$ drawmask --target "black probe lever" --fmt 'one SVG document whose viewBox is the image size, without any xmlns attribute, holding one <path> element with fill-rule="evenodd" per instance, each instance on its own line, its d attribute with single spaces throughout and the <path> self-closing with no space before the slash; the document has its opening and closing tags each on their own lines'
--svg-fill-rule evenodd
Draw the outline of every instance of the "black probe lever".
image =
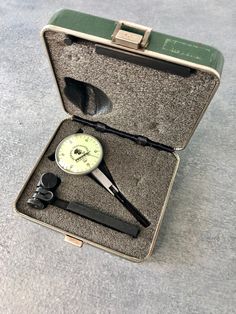
<svg viewBox="0 0 236 314">
<path fill-rule="evenodd" d="M 140 224 L 146 228 L 149 226 L 150 226 L 150 222 L 135 206 L 126 199 L 126 198 L 119 190 L 117 191 L 114 189 L 112 189 L 112 191 L 114 194 L 114 195 L 123 205 L 136 219 Z"/>
</svg>

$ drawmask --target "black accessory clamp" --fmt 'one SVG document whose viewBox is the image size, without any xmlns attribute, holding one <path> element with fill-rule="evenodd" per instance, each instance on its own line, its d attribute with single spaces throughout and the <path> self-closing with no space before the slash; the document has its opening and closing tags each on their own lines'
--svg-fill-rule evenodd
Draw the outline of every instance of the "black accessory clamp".
<svg viewBox="0 0 236 314">
<path fill-rule="evenodd" d="M 85 218 L 117 231 L 127 234 L 135 238 L 137 237 L 141 229 L 136 225 L 129 223 L 101 212 L 95 209 L 85 205 L 78 202 L 70 202 L 60 199 L 56 196 L 55 192 L 61 182 L 59 177 L 52 173 L 43 173 L 32 197 L 26 202 L 33 208 L 41 210 L 45 208 L 50 204 L 63 209 L 79 215 Z"/>
</svg>

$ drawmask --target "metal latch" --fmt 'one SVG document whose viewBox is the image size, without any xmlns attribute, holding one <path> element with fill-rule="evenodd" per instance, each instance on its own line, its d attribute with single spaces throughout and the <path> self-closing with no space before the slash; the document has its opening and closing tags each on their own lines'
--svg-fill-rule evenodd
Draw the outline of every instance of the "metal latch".
<svg viewBox="0 0 236 314">
<path fill-rule="evenodd" d="M 150 34 L 152 29 L 141 25 L 125 21 L 119 21 L 117 24 L 115 29 L 112 35 L 112 42 L 129 48 L 136 49 L 143 49 L 147 47 Z M 137 33 L 134 31 L 138 31 Z"/>
<path fill-rule="evenodd" d="M 83 242 L 80 240 L 72 237 L 68 235 L 65 235 L 64 240 L 65 241 L 69 243 L 79 247 L 81 248 L 83 246 Z"/>
</svg>

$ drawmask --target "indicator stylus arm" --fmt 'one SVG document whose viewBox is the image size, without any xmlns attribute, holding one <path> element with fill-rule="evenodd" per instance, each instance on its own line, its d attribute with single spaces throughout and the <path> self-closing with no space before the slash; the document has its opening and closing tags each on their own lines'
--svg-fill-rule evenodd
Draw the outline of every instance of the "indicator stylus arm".
<svg viewBox="0 0 236 314">
<path fill-rule="evenodd" d="M 109 179 L 99 168 L 97 168 L 91 173 L 95 178 L 97 180 L 101 183 L 103 187 L 104 187 L 114 196 L 118 199 L 120 203 L 122 203 L 125 208 L 131 213 L 142 226 L 147 227 L 151 224 L 150 223 L 146 217 L 133 205 L 129 202 L 126 198 L 119 190 Z"/>
<path fill-rule="evenodd" d="M 111 187 L 113 187 L 113 190 L 118 190 L 115 186 L 105 174 L 98 168 L 97 168 L 91 172 L 92 176 L 100 182 L 102 186 L 106 189 L 114 196 L 114 192 L 112 191 Z"/>
<path fill-rule="evenodd" d="M 119 191 L 114 190 L 114 195 L 123 205 L 136 219 L 140 224 L 146 228 L 146 227 L 150 226 L 150 222 L 149 221 L 135 206 L 130 203 L 122 193 L 118 190 Z"/>
</svg>

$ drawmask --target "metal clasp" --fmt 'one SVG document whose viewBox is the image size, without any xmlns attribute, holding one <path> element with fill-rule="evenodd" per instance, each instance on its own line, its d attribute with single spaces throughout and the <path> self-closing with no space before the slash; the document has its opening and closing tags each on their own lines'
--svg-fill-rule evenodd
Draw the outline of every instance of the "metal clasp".
<svg viewBox="0 0 236 314">
<path fill-rule="evenodd" d="M 64 240 L 64 241 L 76 246 L 80 247 L 80 249 L 83 245 L 83 242 L 82 241 L 72 237 L 68 235 L 65 235 Z"/>
<path fill-rule="evenodd" d="M 136 49 L 143 49 L 147 47 L 150 34 L 152 29 L 141 25 L 125 21 L 119 21 L 117 24 L 115 29 L 112 35 L 112 42 L 129 48 Z M 136 33 L 135 30 L 139 32 Z"/>
</svg>

